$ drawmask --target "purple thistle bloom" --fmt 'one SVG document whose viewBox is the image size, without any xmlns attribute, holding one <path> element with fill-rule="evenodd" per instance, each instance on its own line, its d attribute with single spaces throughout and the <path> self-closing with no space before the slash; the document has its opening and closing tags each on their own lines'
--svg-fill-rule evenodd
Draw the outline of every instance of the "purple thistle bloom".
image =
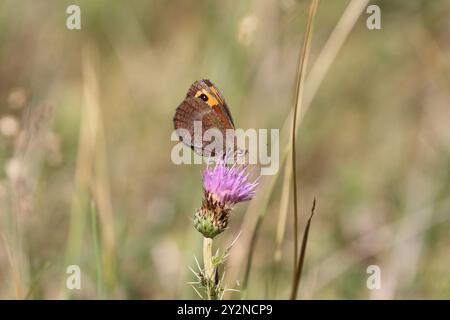
<svg viewBox="0 0 450 320">
<path fill-rule="evenodd" d="M 237 166 L 235 165 L 228 167 L 225 160 L 219 159 L 214 167 L 207 167 L 203 172 L 203 186 L 205 193 L 210 195 L 221 203 L 221 204 L 230 206 L 240 202 L 251 200 L 255 195 L 258 184 L 258 179 L 252 182 L 249 180 L 251 172 L 247 171 L 247 165 L 243 166 Z"/>
<path fill-rule="evenodd" d="M 222 232 L 227 228 L 231 212 L 234 205 L 240 202 L 251 200 L 255 195 L 258 184 L 258 179 L 250 181 L 251 171 L 247 171 L 248 165 L 236 166 L 238 165 L 227 166 L 226 160 L 219 158 L 213 168 L 209 166 L 202 172 L 204 195 L 202 205 L 196 212 L 194 216 L 193 223 L 194 227 L 207 238 L 213 238 Z"/>
</svg>

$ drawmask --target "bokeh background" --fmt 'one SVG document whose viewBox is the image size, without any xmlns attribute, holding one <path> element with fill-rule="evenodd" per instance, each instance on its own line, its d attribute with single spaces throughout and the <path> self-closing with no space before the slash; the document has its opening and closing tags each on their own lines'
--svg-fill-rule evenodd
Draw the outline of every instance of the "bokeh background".
<svg viewBox="0 0 450 320">
<path fill-rule="evenodd" d="M 0 0 L 0 298 L 62 299 L 66 298 L 161 299 L 197 298 L 194 292 L 186 283 L 194 278 L 187 266 L 195 267 L 194 255 L 201 257 L 201 237 L 191 225 L 191 217 L 201 202 L 201 165 L 176 166 L 170 160 L 173 113 L 193 81 L 208 77 L 222 90 L 239 128 L 278 128 L 287 136 L 290 128 L 285 126 L 293 106 L 298 57 L 304 35 L 309 2 L 292 0 L 200 1 L 64 1 Z M 357 3 L 342 0 L 321 2 L 315 20 L 308 71 L 325 66 L 315 64 L 327 44 L 338 54 L 324 59 L 330 63 L 312 96 L 307 76 L 305 94 L 311 102 L 301 121 L 297 143 L 300 219 L 302 231 L 315 196 L 318 204 L 311 229 L 299 299 L 450 298 L 450 76 L 450 1 L 369 1 L 381 7 L 382 30 L 367 29 L 365 5 L 354 25 L 344 21 L 350 32 L 342 38 L 342 45 L 328 42 L 343 14 L 356 13 Z M 263 191 L 249 204 L 240 204 L 233 215 L 230 229 L 218 237 L 215 245 L 225 247 L 242 231 L 228 262 L 227 287 L 240 289 L 249 252 L 248 242 L 258 216 L 262 217 L 245 297 L 287 299 L 292 285 L 293 262 L 292 193 L 284 206 L 282 196 L 284 167 L 280 167 L 278 176 L 262 178 L 263 189 L 267 181 L 276 181 L 268 203 L 261 205 Z M 68 265 L 79 265 L 82 278 L 81 290 L 68 290 L 65 285 Z M 66 29 L 67 7 L 73 3 L 81 7 L 81 30 Z M 368 265 L 381 267 L 381 290 L 369 290 L 366 285 Z M 277 233 L 283 210 L 287 209 L 286 226 L 276 261 L 275 257 Z"/>
</svg>

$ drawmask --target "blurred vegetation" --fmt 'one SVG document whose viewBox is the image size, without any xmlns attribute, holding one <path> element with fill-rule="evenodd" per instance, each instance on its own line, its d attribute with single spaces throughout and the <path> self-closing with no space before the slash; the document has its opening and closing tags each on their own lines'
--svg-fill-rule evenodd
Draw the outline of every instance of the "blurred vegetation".
<svg viewBox="0 0 450 320">
<path fill-rule="evenodd" d="M 193 255 L 201 255 L 201 238 L 189 221 L 201 201 L 201 165 L 177 166 L 170 161 L 173 113 L 193 81 L 208 77 L 222 90 L 239 128 L 281 128 L 292 107 L 298 55 L 305 30 L 308 1 L 284 0 L 202 1 L 27 1 L 0 0 L 0 298 L 69 298 L 172 299 L 197 297 L 186 282 L 193 279 L 187 265 L 195 266 Z M 318 202 L 310 233 L 305 268 L 298 298 L 439 298 L 450 297 L 450 148 L 450 1 L 372 1 L 381 7 L 382 30 L 368 30 L 364 11 L 334 60 L 301 125 L 297 141 L 300 221 L 304 226 L 314 195 Z M 287 228 L 280 268 L 274 268 L 273 257 L 282 183 L 278 178 L 255 248 L 247 298 L 288 298 L 292 280 L 293 217 L 289 206 Z M 310 65 L 316 59 L 350 1 L 321 1 L 314 27 Z M 220 246 L 229 244 L 239 232 L 248 205 L 241 205 L 233 216 L 229 231 L 218 237 Z M 79 265 L 82 271 L 82 289 L 70 291 L 65 288 L 67 265 Z M 81 6 L 82 30 L 66 29 L 66 7 L 72 3 Z M 366 268 L 373 263 L 380 266 L 382 273 L 382 290 L 368 291 Z M 229 272 L 236 275 L 227 285 L 240 289 L 234 282 L 242 279 L 245 261 L 237 261 Z M 248 254 L 238 241 L 233 251 Z M 243 234 L 251 234 L 253 229 L 242 229 Z"/>
</svg>

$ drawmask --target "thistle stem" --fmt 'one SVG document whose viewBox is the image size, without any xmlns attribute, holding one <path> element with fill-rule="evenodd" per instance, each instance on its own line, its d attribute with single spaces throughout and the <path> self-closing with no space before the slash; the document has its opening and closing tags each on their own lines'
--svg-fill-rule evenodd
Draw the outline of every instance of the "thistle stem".
<svg viewBox="0 0 450 320">
<path fill-rule="evenodd" d="M 212 247 L 213 239 L 204 237 L 203 242 L 203 255 L 204 261 L 205 275 L 209 280 L 213 280 L 214 266 L 213 268 L 212 259 Z"/>
<path fill-rule="evenodd" d="M 211 238 L 204 237 L 203 240 L 203 250 L 204 270 L 205 276 L 207 279 L 208 283 L 214 283 L 214 267 L 212 261 L 212 247 L 213 239 Z M 209 289 L 208 292 L 208 299 L 211 300 L 211 293 Z"/>
</svg>

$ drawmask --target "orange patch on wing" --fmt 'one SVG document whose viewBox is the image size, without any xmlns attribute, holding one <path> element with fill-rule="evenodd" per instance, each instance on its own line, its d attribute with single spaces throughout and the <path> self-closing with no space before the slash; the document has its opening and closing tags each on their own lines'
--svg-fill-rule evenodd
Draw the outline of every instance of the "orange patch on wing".
<svg viewBox="0 0 450 320">
<path fill-rule="evenodd" d="M 219 103 L 217 99 L 215 97 L 205 90 L 200 90 L 196 92 L 195 97 L 198 97 L 203 94 L 207 96 L 208 98 L 208 100 L 206 102 L 209 106 L 213 108 L 213 107 L 218 105 Z"/>
<path fill-rule="evenodd" d="M 220 94 L 217 89 L 213 86 L 210 86 L 211 91 L 213 92 L 216 97 L 222 105 L 224 104 L 224 100 L 222 99 Z"/>
</svg>

